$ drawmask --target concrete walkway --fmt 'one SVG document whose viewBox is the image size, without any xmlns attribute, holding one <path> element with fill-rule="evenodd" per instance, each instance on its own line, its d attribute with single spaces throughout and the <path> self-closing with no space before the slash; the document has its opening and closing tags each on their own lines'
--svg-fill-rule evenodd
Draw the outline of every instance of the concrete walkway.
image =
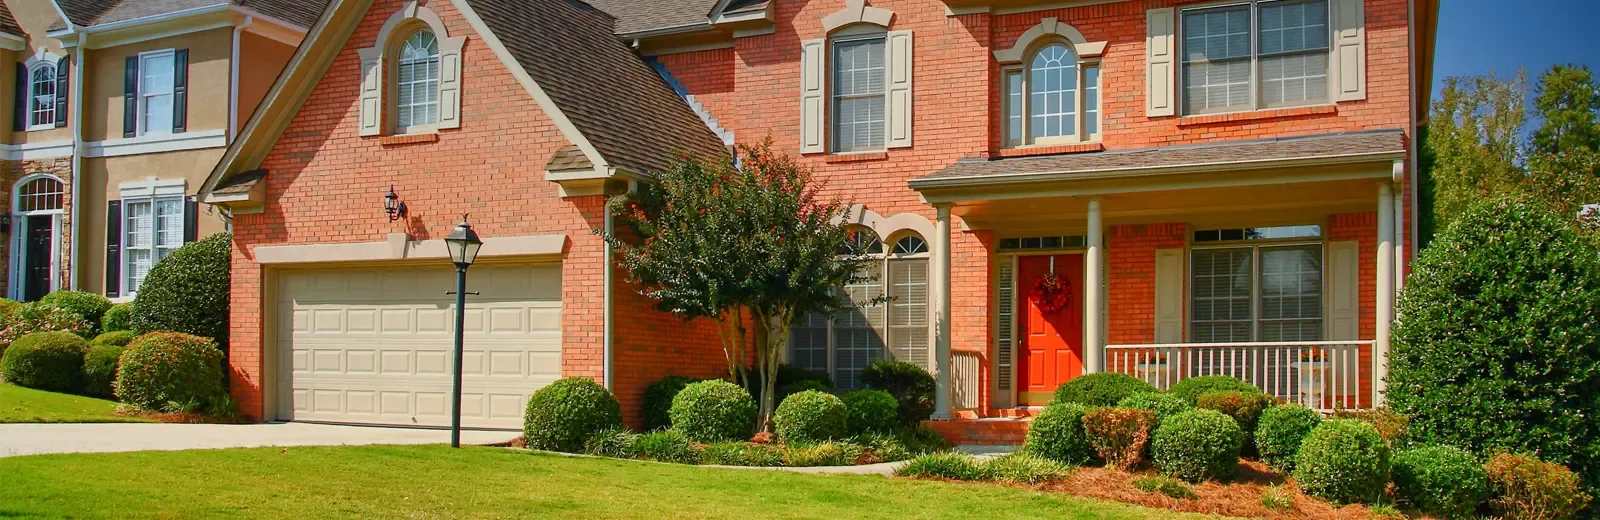
<svg viewBox="0 0 1600 520">
<path fill-rule="evenodd" d="M 441 444 L 449 442 L 449 430 L 369 427 L 296 423 L 249 424 L 242 425 L 113 423 L 109 424 L 0 424 L 0 457 L 60 453 L 80 453 L 233 448 L 273 446 L 320 446 L 394 444 Z M 502 443 L 519 436 L 519 431 L 462 431 L 462 443 L 477 445 Z"/>
</svg>

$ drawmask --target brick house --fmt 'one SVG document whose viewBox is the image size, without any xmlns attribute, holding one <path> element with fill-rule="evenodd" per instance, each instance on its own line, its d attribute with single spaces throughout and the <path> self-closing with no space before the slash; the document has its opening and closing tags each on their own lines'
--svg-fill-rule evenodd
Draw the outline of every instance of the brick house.
<svg viewBox="0 0 1600 520">
<path fill-rule="evenodd" d="M 1372 406 L 1382 395 L 1382 365 L 1394 298 L 1413 243 L 1413 136 L 1427 91 L 1436 3 L 1430 0 L 1080 0 L 674 1 L 334 0 L 203 187 L 202 198 L 230 213 L 235 231 L 232 389 L 246 414 L 262 419 L 434 425 L 446 417 L 449 274 L 440 240 L 466 213 L 487 243 L 471 276 L 465 416 L 470 426 L 516 427 L 527 393 L 558 376 L 594 376 L 616 391 L 632 423 L 645 385 L 664 374 L 717 375 L 724 363 L 714 330 L 659 313 L 616 277 L 593 230 L 609 225 L 602 199 L 644 181 L 677 153 L 722 154 L 732 142 L 765 139 L 814 168 L 827 193 L 847 201 L 856 244 L 883 259 L 876 281 L 840 289 L 861 300 L 887 294 L 893 302 L 797 323 L 786 360 L 831 374 L 840 390 L 858 388 L 861 368 L 878 359 L 901 359 L 927 367 L 939 383 L 937 419 L 1025 416 L 1063 382 L 1092 371 L 1121 371 L 1164 387 L 1189 376 L 1226 373 L 1244 378 L 1281 397 L 1321 408 Z M 388 218 L 380 202 L 391 186 L 409 212 Z"/>
</svg>

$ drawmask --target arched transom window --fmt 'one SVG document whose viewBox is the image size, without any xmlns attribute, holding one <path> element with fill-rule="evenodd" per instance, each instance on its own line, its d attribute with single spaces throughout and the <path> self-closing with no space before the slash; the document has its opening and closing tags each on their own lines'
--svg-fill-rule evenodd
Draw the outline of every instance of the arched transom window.
<svg viewBox="0 0 1600 520">
<path fill-rule="evenodd" d="M 64 186 L 61 180 L 51 177 L 39 177 L 23 184 L 17 189 L 15 213 L 20 214 L 26 214 L 34 212 L 58 211 L 63 209 L 63 202 Z"/>
<path fill-rule="evenodd" d="M 30 72 L 28 90 L 29 129 L 53 128 L 56 120 L 56 68 L 53 64 L 45 63 L 33 67 Z"/>
<path fill-rule="evenodd" d="M 873 257 L 866 280 L 841 288 L 844 295 L 854 304 L 882 299 L 887 294 L 888 303 L 868 305 L 854 305 L 830 318 L 826 314 L 814 313 L 801 317 L 791 330 L 789 363 L 808 369 L 827 373 L 833 378 L 836 390 L 846 391 L 864 388 L 859 375 L 867 366 L 882 359 L 897 359 L 929 368 L 928 246 L 922 236 L 913 233 L 897 235 L 892 247 L 887 248 L 877 233 L 866 227 L 852 227 L 840 254 L 861 254 Z"/>
<path fill-rule="evenodd" d="M 418 30 L 402 43 L 396 67 L 396 133 L 403 133 L 414 128 L 431 127 L 438 123 L 439 105 L 440 52 L 437 38 L 429 30 Z"/>
<path fill-rule="evenodd" d="M 1005 142 L 1007 146 L 1066 144 L 1098 140 L 1100 131 L 1099 65 L 1097 60 L 1087 60 L 1079 56 L 1067 42 L 1053 41 L 1039 47 L 1028 55 L 1022 64 L 1004 69 L 1006 113 Z"/>
</svg>

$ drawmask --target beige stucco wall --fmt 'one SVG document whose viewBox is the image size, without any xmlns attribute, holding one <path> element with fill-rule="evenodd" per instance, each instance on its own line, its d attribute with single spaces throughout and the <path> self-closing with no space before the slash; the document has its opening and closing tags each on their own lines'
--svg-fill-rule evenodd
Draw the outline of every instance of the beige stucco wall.
<svg viewBox="0 0 1600 520">
<path fill-rule="evenodd" d="M 45 36 L 49 27 L 62 21 L 52 1 L 11 0 L 6 2 L 18 24 L 27 35 L 28 47 L 25 51 L 6 58 L 4 62 L 14 64 L 32 57 L 41 47 L 59 57 L 69 55 L 60 42 Z M 0 77 L 4 95 L 0 103 L 5 105 L 3 110 L 4 118 L 0 120 L 5 142 L 13 144 L 65 141 L 73 139 L 70 127 L 64 127 L 32 132 L 11 132 L 11 122 L 15 85 L 15 73 L 12 65 L 0 68 L 7 73 Z"/>
<path fill-rule="evenodd" d="M 184 178 L 187 182 L 186 193 L 193 194 L 223 153 L 223 148 L 208 149 L 106 158 L 86 158 L 83 163 L 83 205 L 80 211 L 80 220 L 86 224 L 80 231 L 80 260 L 79 283 L 82 290 L 103 293 L 105 274 L 107 200 L 120 200 L 120 183 L 145 180 L 152 176 L 162 179 Z M 202 238 L 225 230 L 225 224 L 210 205 L 200 204 L 198 234 Z"/>
<path fill-rule="evenodd" d="M 236 131 L 243 128 L 296 50 L 296 47 L 254 34 L 246 32 L 241 37 L 240 45 L 241 53 L 239 97 L 240 105 Z"/>
<path fill-rule="evenodd" d="M 189 49 L 189 55 L 187 131 L 220 130 L 227 127 L 232 33 L 231 28 L 220 28 L 206 31 L 88 51 L 85 89 L 86 113 L 92 116 L 85 121 L 84 138 L 87 142 L 122 138 L 124 71 L 126 58 L 143 52 L 167 49 Z"/>
</svg>

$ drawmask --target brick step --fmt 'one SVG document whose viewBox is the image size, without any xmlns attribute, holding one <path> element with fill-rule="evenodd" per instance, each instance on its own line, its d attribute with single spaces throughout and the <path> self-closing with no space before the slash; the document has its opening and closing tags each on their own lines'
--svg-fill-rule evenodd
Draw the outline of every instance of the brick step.
<svg viewBox="0 0 1600 520">
<path fill-rule="evenodd" d="M 924 421 L 924 426 L 928 427 L 950 442 L 957 445 L 1019 445 L 1023 443 L 1031 418 L 986 418 L 984 419 L 963 419 L 940 421 Z"/>
</svg>

